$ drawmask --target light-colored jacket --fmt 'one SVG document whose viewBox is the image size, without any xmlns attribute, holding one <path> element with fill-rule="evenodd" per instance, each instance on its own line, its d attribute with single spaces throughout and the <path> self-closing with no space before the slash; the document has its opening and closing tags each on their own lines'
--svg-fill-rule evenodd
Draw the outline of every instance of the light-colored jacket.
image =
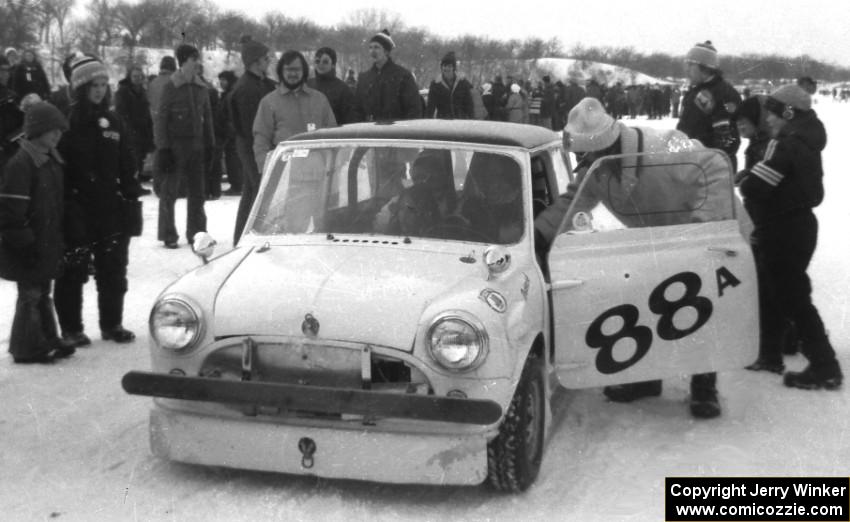
<svg viewBox="0 0 850 522">
<path fill-rule="evenodd" d="M 275 148 L 277 144 L 298 133 L 337 125 L 332 109 L 325 95 L 317 90 L 304 85 L 292 91 L 282 84 L 261 99 L 253 125 L 253 150 L 257 164 L 262 172 L 266 154 Z"/>
<path fill-rule="evenodd" d="M 586 173 L 582 171 L 564 195 L 543 211 L 535 220 L 535 228 L 551 244 L 563 219 L 575 197 L 579 198 L 576 204 L 576 210 L 589 211 L 599 203 L 615 211 L 617 217 L 626 227 L 666 226 L 691 222 L 706 222 L 730 219 L 733 215 L 733 208 L 745 237 L 749 237 L 752 225 L 738 198 L 732 194 L 731 166 L 723 155 L 710 152 L 699 141 L 690 139 L 681 131 L 647 128 L 635 129 L 617 121 L 620 128 L 621 154 L 654 153 L 652 157 L 639 157 L 623 158 L 619 173 L 596 175 L 581 188 L 580 194 L 575 194 Z M 691 161 L 698 164 L 698 168 L 683 161 L 681 157 L 674 154 L 692 151 Z M 659 209 L 666 210 L 661 212 L 651 212 Z"/>
</svg>

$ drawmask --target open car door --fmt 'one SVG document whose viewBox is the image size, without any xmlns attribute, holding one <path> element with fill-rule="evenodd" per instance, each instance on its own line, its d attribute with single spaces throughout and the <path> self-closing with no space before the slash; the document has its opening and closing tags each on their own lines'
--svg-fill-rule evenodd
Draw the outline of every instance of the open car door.
<svg viewBox="0 0 850 522">
<path fill-rule="evenodd" d="M 723 153 L 711 149 L 685 152 L 611 156 L 597 160 L 585 174 L 579 173 L 579 188 L 549 252 L 556 368 L 561 384 L 568 388 L 593 387 L 720 370 L 741 368 L 758 357 L 758 308 L 756 271 L 748 240 L 742 235 L 740 223 L 750 222 L 733 191 L 730 163 Z"/>
</svg>

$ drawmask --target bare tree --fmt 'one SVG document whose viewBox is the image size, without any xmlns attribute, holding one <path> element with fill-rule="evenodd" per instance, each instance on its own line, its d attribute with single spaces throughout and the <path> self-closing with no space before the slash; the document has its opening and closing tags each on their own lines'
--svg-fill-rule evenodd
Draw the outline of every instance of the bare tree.
<svg viewBox="0 0 850 522">
<path fill-rule="evenodd" d="M 141 3 L 132 4 L 124 0 L 120 0 L 115 7 L 114 14 L 117 28 L 123 32 L 122 39 L 122 45 L 128 49 L 128 60 L 132 62 L 135 49 L 138 44 L 143 31 L 152 19 L 154 8 L 149 2 L 142 1 Z"/>
<path fill-rule="evenodd" d="M 393 34 L 403 29 L 404 25 L 401 16 L 397 13 L 382 9 L 368 8 L 353 10 L 346 17 L 344 21 L 345 25 L 349 25 L 373 31 L 373 33 L 383 29 L 388 29 Z"/>
</svg>

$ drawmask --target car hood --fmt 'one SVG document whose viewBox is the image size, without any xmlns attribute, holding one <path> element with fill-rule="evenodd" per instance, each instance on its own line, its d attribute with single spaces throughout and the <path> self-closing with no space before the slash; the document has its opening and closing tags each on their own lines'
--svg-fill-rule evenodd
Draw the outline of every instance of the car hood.
<svg viewBox="0 0 850 522">
<path fill-rule="evenodd" d="M 275 246 L 265 251 L 254 251 L 238 266 L 222 286 L 215 301 L 215 336 L 258 335 L 303 336 L 302 326 L 308 313 L 318 322 L 318 339 L 353 341 L 411 350 L 422 313 L 428 304 L 467 278 L 486 280 L 486 268 L 479 260 L 463 262 L 457 253 L 382 246 L 336 245 L 322 246 L 314 245 Z"/>
</svg>

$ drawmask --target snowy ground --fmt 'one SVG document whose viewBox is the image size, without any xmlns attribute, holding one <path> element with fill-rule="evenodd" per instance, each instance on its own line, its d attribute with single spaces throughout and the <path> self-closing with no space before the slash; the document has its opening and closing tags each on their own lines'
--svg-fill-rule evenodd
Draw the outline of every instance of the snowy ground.
<svg viewBox="0 0 850 522">
<path fill-rule="evenodd" d="M 483 488 L 453 488 L 388 485 L 207 468 L 162 461 L 150 455 L 147 438 L 147 414 L 151 400 L 124 394 L 119 380 L 127 370 L 148 368 L 146 320 L 154 297 L 168 282 L 199 264 L 184 242 L 177 251 L 163 249 L 156 240 L 156 199 L 145 198 L 145 232 L 131 246 L 130 283 L 124 324 L 139 335 L 135 344 L 120 346 L 98 340 L 95 284 L 86 285 L 85 320 L 95 345 L 51 366 L 17 366 L 6 353 L 15 297 L 14 285 L 0 281 L 0 516 L 4 520 L 324 520 L 517 520 L 636 521 L 663 520 L 664 476 L 848 476 L 850 462 L 850 385 L 840 392 L 806 392 L 784 388 L 777 376 L 740 370 L 719 375 L 724 415 L 713 421 L 692 421 L 686 410 L 686 379 L 667 380 L 663 396 L 630 405 L 607 403 L 598 389 L 560 393 L 556 406 L 556 420 L 536 486 L 522 496 L 504 496 Z M 829 134 L 830 143 L 824 155 L 827 199 L 817 212 L 821 224 L 820 243 L 811 268 L 816 300 L 845 369 L 850 374 L 850 323 L 847 316 L 850 281 L 850 243 L 847 239 L 850 209 L 844 196 L 850 192 L 843 147 L 850 141 L 850 104 L 821 103 L 816 106 Z M 238 198 L 226 197 L 207 205 L 210 233 L 229 245 Z M 801 369 L 805 360 L 799 355 L 785 360 L 790 369 Z M 180 200 L 177 216 L 185 217 L 185 200 Z M 672 119 L 651 124 L 672 127 Z"/>
</svg>

